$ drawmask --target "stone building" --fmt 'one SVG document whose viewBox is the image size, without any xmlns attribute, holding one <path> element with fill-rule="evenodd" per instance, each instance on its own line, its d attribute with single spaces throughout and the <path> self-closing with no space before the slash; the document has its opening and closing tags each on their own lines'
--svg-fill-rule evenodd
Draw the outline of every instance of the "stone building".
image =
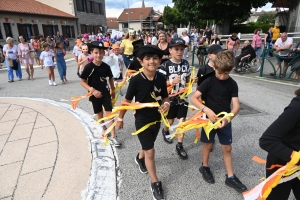
<svg viewBox="0 0 300 200">
<path fill-rule="evenodd" d="M 76 20 L 77 19 L 75 16 L 52 7 L 34 0 L 19 0 L 15 1 L 8 1 L 0 4 L 0 40 L 2 44 L 9 35 L 15 39 L 20 35 L 23 35 L 24 37 L 29 38 L 34 35 L 53 36 L 58 31 L 65 36 L 66 35 L 71 38 L 77 38 L 76 29 L 77 29 Z"/>
</svg>

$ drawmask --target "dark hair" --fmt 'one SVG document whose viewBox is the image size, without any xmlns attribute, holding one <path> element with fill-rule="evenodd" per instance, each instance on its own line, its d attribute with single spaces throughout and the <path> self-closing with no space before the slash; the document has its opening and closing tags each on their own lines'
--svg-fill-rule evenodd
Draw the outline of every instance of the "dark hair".
<svg viewBox="0 0 300 200">
<path fill-rule="evenodd" d="M 20 41 L 19 37 L 23 37 L 24 41 L 27 42 L 26 38 L 22 35 L 19 35 L 18 38 L 19 43 Z"/>
<path fill-rule="evenodd" d="M 55 48 L 60 48 L 59 45 L 63 43 L 61 42 L 57 42 L 55 46 Z"/>
<path fill-rule="evenodd" d="M 260 29 L 256 29 L 254 32 L 254 34 L 257 34 L 258 31 L 260 31 Z"/>
<path fill-rule="evenodd" d="M 300 88 L 295 91 L 295 95 L 300 96 Z"/>
<path fill-rule="evenodd" d="M 46 42 L 44 42 L 43 45 L 44 48 L 51 46 Z"/>
<path fill-rule="evenodd" d="M 105 50 L 101 48 L 97 48 L 91 47 L 90 50 L 91 53 L 92 51 L 93 53 L 94 49 L 98 49 L 101 50 L 102 49 L 105 53 Z"/>
<path fill-rule="evenodd" d="M 154 53 L 144 53 L 146 54 L 142 54 L 139 58 L 141 60 L 143 60 L 146 56 L 151 58 L 152 57 L 156 56 L 155 55 L 159 57 L 160 60 L 161 58 L 158 54 Z"/>
</svg>

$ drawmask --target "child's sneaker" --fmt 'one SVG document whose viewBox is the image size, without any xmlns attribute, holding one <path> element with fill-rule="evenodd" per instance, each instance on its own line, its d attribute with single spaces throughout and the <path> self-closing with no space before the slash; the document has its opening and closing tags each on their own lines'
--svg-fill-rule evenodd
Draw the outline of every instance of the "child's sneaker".
<svg viewBox="0 0 300 200">
<path fill-rule="evenodd" d="M 207 167 L 201 166 L 199 169 L 199 170 L 202 175 L 202 177 L 207 183 L 214 184 L 215 182 L 213 175 L 209 167 Z"/>
<path fill-rule="evenodd" d="M 58 86 L 57 85 L 54 81 L 53 84 L 54 86 Z"/>
<path fill-rule="evenodd" d="M 156 200 L 164 200 L 164 190 L 163 192 L 161 181 L 153 183 L 151 183 L 151 190 L 153 194 L 153 199 Z"/>
<path fill-rule="evenodd" d="M 225 184 L 230 187 L 231 187 L 237 191 L 237 192 L 241 193 L 247 191 L 247 188 L 234 174 L 233 177 L 228 177 L 227 173 L 226 175 L 226 177 Z"/>
<path fill-rule="evenodd" d="M 166 138 L 167 135 L 170 135 L 169 131 L 165 131 L 163 127 L 162 132 L 162 134 L 165 142 L 169 143 L 169 144 L 173 143 L 173 140 L 169 139 L 171 138 Z"/>
<path fill-rule="evenodd" d="M 181 159 L 187 159 L 188 157 L 188 156 L 184 149 L 182 145 L 178 145 L 177 143 L 176 148 L 177 153 Z"/>
<path fill-rule="evenodd" d="M 53 84 L 52 80 L 49 80 L 49 85 L 52 86 Z"/>
<path fill-rule="evenodd" d="M 111 142 L 112 142 L 114 146 L 118 147 L 121 146 L 121 142 L 118 141 L 117 136 L 113 137 L 111 137 L 109 138 Z"/>
<path fill-rule="evenodd" d="M 136 164 L 140 165 L 139 166 L 139 169 L 141 173 L 145 174 L 148 173 L 145 163 L 145 158 L 141 159 L 139 159 L 139 153 L 138 153 L 135 159 Z"/>
</svg>

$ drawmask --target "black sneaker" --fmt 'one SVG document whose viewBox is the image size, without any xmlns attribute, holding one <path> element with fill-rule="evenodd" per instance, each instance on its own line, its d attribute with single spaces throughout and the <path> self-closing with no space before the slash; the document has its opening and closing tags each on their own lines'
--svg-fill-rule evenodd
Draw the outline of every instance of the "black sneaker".
<svg viewBox="0 0 300 200">
<path fill-rule="evenodd" d="M 181 159 L 187 159 L 188 157 L 188 156 L 184 149 L 182 145 L 180 147 L 177 143 L 176 148 L 177 154 L 179 155 Z"/>
<path fill-rule="evenodd" d="M 148 173 L 145 163 L 145 159 L 139 159 L 139 152 L 137 156 L 135 159 L 136 164 L 140 165 L 139 166 L 139 169 L 141 173 L 146 174 L 144 173 Z"/>
<path fill-rule="evenodd" d="M 153 194 L 153 199 L 156 200 L 164 200 L 164 191 L 163 191 L 161 182 L 159 181 L 160 182 L 151 183 L 151 190 Z"/>
<path fill-rule="evenodd" d="M 237 192 L 241 193 L 247 191 L 247 187 L 234 175 L 234 178 L 228 178 L 227 173 L 226 176 L 225 184 L 230 187 L 234 188 Z"/>
<path fill-rule="evenodd" d="M 211 172 L 209 167 L 207 167 L 201 166 L 199 169 L 200 173 L 201 173 L 203 178 L 207 183 L 214 184 L 215 182 L 212 172 Z"/>
<path fill-rule="evenodd" d="M 169 131 L 164 131 L 166 130 L 162 129 L 162 134 L 165 142 L 169 143 L 170 144 L 174 142 L 169 138 L 166 138 L 167 135 L 170 135 Z"/>
</svg>

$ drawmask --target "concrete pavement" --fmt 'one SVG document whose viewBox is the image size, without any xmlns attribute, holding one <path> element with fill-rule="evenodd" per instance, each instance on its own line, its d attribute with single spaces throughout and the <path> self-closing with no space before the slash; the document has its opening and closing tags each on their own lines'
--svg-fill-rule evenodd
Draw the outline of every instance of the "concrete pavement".
<svg viewBox="0 0 300 200">
<path fill-rule="evenodd" d="M 11 199 L 13 194 L 32 195 L 45 193 L 45 198 L 49 195 L 55 199 L 133 199 L 151 200 L 150 183 L 149 176 L 140 173 L 134 159 L 140 148 L 138 138 L 130 135 L 135 129 L 132 123 L 134 119 L 131 111 L 126 114 L 124 130 L 117 130 L 118 137 L 122 140 L 123 144 L 119 150 L 107 145 L 107 150 L 96 140 L 101 132 L 93 131 L 93 121 L 90 117 L 93 113 L 90 103 L 86 100 L 82 100 L 78 107 L 84 112 L 76 113 L 70 110 L 70 106 L 58 102 L 62 99 L 85 94 L 87 92 L 79 85 L 79 80 L 76 76 L 76 66 L 74 60 L 67 63 L 67 72 L 68 84 L 49 87 L 47 80 L 47 73 L 43 70 L 36 69 L 34 81 L 23 80 L 12 83 L 7 83 L 7 71 L 0 71 L 0 91 L 1 97 L 19 97 L 44 98 L 44 102 L 14 98 L 0 98 L 0 116 L 4 112 L 8 114 L 1 123 L 14 123 L 9 121 L 15 121 L 14 129 L 9 129 L 9 124 L 0 127 L 0 137 L 6 138 L 3 143 L 25 142 L 24 146 L 16 144 L 12 147 L 13 151 L 5 151 L 6 144 L 0 156 L 0 168 L 5 167 L 5 173 L 0 170 L 0 198 Z M 294 96 L 293 91 L 300 86 L 296 83 L 267 79 L 262 80 L 254 77 L 258 74 L 249 74 L 245 75 L 231 74 L 239 86 L 240 101 L 258 111 L 258 114 L 238 115 L 233 121 L 233 162 L 235 173 L 250 189 L 260 182 L 260 178 L 264 176 L 264 166 L 250 160 L 255 154 L 265 159 L 266 153 L 258 147 L 258 139 L 263 132 L 277 117 Z M 160 133 L 155 144 L 156 152 L 157 172 L 165 190 L 167 199 L 178 200 L 193 199 L 227 199 L 234 200 L 243 199 L 242 196 L 224 184 L 225 174 L 221 151 L 218 142 L 211 156 L 211 167 L 216 179 L 216 184 L 210 185 L 203 181 L 198 170 L 201 163 L 201 155 L 202 143 L 194 144 L 195 135 L 193 130 L 186 134 L 184 145 L 190 158 L 184 161 L 179 159 L 175 152 L 175 144 L 169 145 L 164 142 Z M 43 138 L 32 140 L 37 142 L 41 141 L 37 147 L 46 148 L 51 152 L 58 148 L 57 163 L 52 162 L 53 153 L 40 159 L 39 154 L 48 155 L 42 149 L 34 151 L 36 153 L 35 160 L 25 161 L 29 156 L 22 160 L 19 152 L 23 152 L 23 157 L 35 147 L 30 145 L 31 139 L 40 127 L 35 127 L 36 121 L 31 121 L 34 117 L 34 112 L 36 116 L 44 116 L 52 125 L 42 132 Z M 31 174 L 35 176 L 34 180 L 42 185 L 30 187 L 30 182 L 21 188 L 22 182 L 18 181 Z M 20 168 L 15 172 L 7 164 L 19 161 L 30 167 Z M 115 189 L 109 189 L 101 186 L 101 180 L 107 182 L 114 180 Z M 47 169 L 54 172 L 51 181 L 49 175 L 42 176 L 38 173 L 46 173 Z M 56 140 L 49 128 L 54 127 L 59 135 Z M 112 165 L 100 166 L 110 160 L 117 166 Z M 28 124 L 32 124 L 32 133 L 25 132 L 28 128 Z M 15 135 L 14 130 L 20 127 L 22 131 Z M 59 155 L 64 148 L 68 156 Z M 68 174 L 76 174 L 76 178 L 66 175 Z M 63 184 L 57 180 L 64 180 Z M 3 160 L 2 155 L 7 155 Z M 44 183 L 49 183 L 47 188 Z M 125 87 L 122 93 L 126 93 Z M 27 199 L 33 199 L 31 195 Z M 58 77 L 57 70 L 55 76 Z M 62 173 L 64 168 L 66 173 Z M 1 145 L 4 141 L 0 140 Z M 15 116 L 24 116 L 20 118 Z M 36 195 L 37 199 L 41 197 Z M 5 186 L 5 190 L 1 189 Z"/>
</svg>

